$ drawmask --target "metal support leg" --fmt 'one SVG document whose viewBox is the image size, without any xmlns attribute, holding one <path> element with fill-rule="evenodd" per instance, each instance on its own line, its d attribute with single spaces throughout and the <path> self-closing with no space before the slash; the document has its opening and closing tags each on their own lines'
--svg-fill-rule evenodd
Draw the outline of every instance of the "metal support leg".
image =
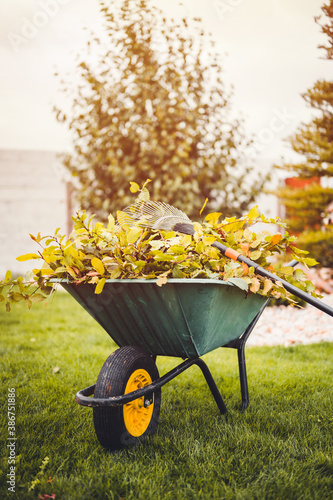
<svg viewBox="0 0 333 500">
<path fill-rule="evenodd" d="M 240 380 L 241 391 L 242 403 L 242 411 L 246 411 L 244 410 L 248 407 L 249 401 L 249 396 L 247 378 L 246 367 L 244 347 L 246 347 L 243 345 L 237 349 L 238 357 L 239 374 Z"/>
<path fill-rule="evenodd" d="M 222 415 L 227 413 L 227 409 L 225 404 L 219 391 L 214 380 L 208 367 L 204 361 L 198 358 L 195 362 L 200 368 L 204 376 L 213 396 L 219 409 Z"/>
</svg>

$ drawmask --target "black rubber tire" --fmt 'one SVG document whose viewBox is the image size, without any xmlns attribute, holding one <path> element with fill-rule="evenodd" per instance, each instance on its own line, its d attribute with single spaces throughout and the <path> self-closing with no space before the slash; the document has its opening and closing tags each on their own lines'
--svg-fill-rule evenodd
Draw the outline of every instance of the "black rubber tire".
<svg viewBox="0 0 333 500">
<path fill-rule="evenodd" d="M 153 382 L 159 378 L 159 374 L 154 359 L 141 348 L 133 346 L 126 346 L 119 349 L 112 353 L 105 362 L 98 376 L 94 393 L 94 397 L 101 398 L 106 398 L 112 396 L 124 395 L 126 385 L 131 375 L 135 370 L 142 369 L 147 370 Z M 154 408 L 148 428 L 141 436 L 137 437 L 130 434 L 125 425 L 123 411 L 123 406 L 111 407 L 93 407 L 93 415 L 95 431 L 100 444 L 105 448 L 111 450 L 117 450 L 134 445 L 148 436 L 153 434 L 157 430 L 161 401 L 161 389 L 157 389 L 154 393 Z"/>
</svg>

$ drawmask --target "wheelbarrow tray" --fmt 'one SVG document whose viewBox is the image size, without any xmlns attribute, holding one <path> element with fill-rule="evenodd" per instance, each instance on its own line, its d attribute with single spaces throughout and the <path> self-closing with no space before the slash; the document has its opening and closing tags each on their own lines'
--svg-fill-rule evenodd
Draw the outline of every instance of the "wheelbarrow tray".
<svg viewBox="0 0 333 500">
<path fill-rule="evenodd" d="M 118 279 L 116 280 L 106 280 L 102 293 L 95 295 L 95 285 L 86 283 L 77 285 L 68 281 L 52 280 L 61 284 L 106 331 L 119 347 L 130 345 L 141 347 L 149 354 L 191 358 L 199 357 L 240 337 L 268 299 L 257 294 L 246 295 L 244 291 L 228 282 L 209 279 L 170 279 L 162 287 L 156 284 L 157 280 L 131 279 Z"/>
</svg>

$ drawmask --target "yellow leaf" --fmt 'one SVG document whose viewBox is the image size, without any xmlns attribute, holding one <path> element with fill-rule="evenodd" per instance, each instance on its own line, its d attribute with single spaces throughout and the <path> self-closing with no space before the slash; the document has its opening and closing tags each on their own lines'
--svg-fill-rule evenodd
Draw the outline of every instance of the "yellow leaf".
<svg viewBox="0 0 333 500">
<path fill-rule="evenodd" d="M 106 279 L 105 278 L 101 278 L 103 279 L 100 279 L 96 286 L 95 290 L 95 294 L 100 294 L 102 291 L 104 287 Z"/>
<path fill-rule="evenodd" d="M 4 282 L 5 283 L 9 283 L 10 280 L 12 275 L 10 270 L 8 270 L 5 275 Z"/>
<path fill-rule="evenodd" d="M 259 290 L 260 286 L 260 282 L 259 279 L 255 278 L 253 278 L 252 281 L 252 283 L 250 287 L 250 291 L 254 293 L 255 293 Z"/>
<path fill-rule="evenodd" d="M 88 283 L 90 283 L 94 284 L 98 283 L 99 280 L 97 276 L 95 276 L 91 278 Z"/>
<path fill-rule="evenodd" d="M 272 246 L 278 244 L 282 238 L 282 235 L 281 234 L 277 234 L 273 236 L 270 242 L 270 243 Z"/>
<path fill-rule="evenodd" d="M 46 269 L 41 269 L 41 274 L 42 276 L 47 275 L 51 275 L 55 272 L 50 268 Z"/>
<path fill-rule="evenodd" d="M 253 220 L 259 217 L 260 214 L 259 213 L 258 206 L 254 206 L 250 211 L 247 216 L 248 219 Z"/>
<path fill-rule="evenodd" d="M 199 213 L 200 215 L 201 218 L 201 215 L 208 201 L 208 199 L 207 197 Z"/>
<path fill-rule="evenodd" d="M 180 239 L 180 244 L 185 248 L 187 248 L 192 242 L 192 236 L 190 235 L 183 235 Z"/>
<path fill-rule="evenodd" d="M 216 248 L 212 247 L 208 247 L 205 251 L 205 254 L 210 258 L 208 259 L 213 259 L 217 260 L 219 259 L 221 254 L 220 253 Z"/>
<path fill-rule="evenodd" d="M 127 234 L 127 241 L 129 244 L 134 243 L 137 241 L 142 233 L 142 229 L 140 228 L 133 228 L 129 230 Z"/>
<path fill-rule="evenodd" d="M 135 182 L 130 182 L 130 191 L 133 193 L 135 193 L 139 191 L 140 190 L 140 186 Z"/>
<path fill-rule="evenodd" d="M 270 279 L 265 279 L 264 284 L 263 294 L 265 295 L 270 291 L 274 284 L 273 283 Z"/>
<path fill-rule="evenodd" d="M 168 281 L 166 276 L 163 276 L 159 278 L 156 282 L 156 284 L 160 287 L 164 284 L 168 283 L 166 282 Z"/>
<path fill-rule="evenodd" d="M 204 253 L 203 252 L 205 248 L 203 241 L 202 240 L 196 245 L 195 250 L 198 254 Z"/>
<path fill-rule="evenodd" d="M 203 231 L 202 230 L 202 225 L 200 223 L 196 222 L 193 223 L 193 224 L 196 234 L 197 232 L 200 236 L 201 235 Z"/>
<path fill-rule="evenodd" d="M 103 275 L 105 271 L 105 269 L 102 261 L 99 259 L 95 257 L 91 259 L 91 264 L 94 269 L 100 274 Z"/>
<path fill-rule="evenodd" d="M 208 222 L 214 225 L 215 224 L 217 224 L 218 220 L 222 214 L 223 213 L 214 212 L 216 213 L 211 213 L 206 216 L 205 219 Z"/>
<path fill-rule="evenodd" d="M 229 222 L 226 224 L 222 224 L 222 229 L 226 232 L 234 232 L 242 228 L 244 225 L 246 221 L 245 220 L 241 221 L 237 220 L 239 221 Z"/>
<path fill-rule="evenodd" d="M 26 254 L 25 254 L 18 257 L 15 259 L 21 262 L 28 261 L 26 260 L 39 259 L 40 257 L 40 256 L 36 254 L 30 253 Z"/>
<path fill-rule="evenodd" d="M 120 275 L 121 277 L 121 272 L 122 272 L 120 268 L 117 268 L 115 269 L 110 272 L 110 279 L 115 279 L 119 278 Z"/>
<path fill-rule="evenodd" d="M 139 200 L 145 201 L 149 201 L 150 197 L 150 196 L 149 192 L 147 188 L 143 187 L 138 197 Z"/>
<path fill-rule="evenodd" d="M 108 217 L 108 222 L 107 229 L 111 231 L 113 230 L 115 225 L 115 220 L 111 213 Z"/>
<path fill-rule="evenodd" d="M 243 236 L 245 240 L 245 241 L 250 242 L 251 242 L 252 238 L 252 232 L 248 229 L 246 228 L 244 231 Z"/>
<path fill-rule="evenodd" d="M 76 278 L 76 274 L 73 269 L 69 266 L 66 266 L 66 269 L 69 274 L 74 278 Z"/>
<path fill-rule="evenodd" d="M 205 236 L 202 238 L 202 242 L 203 241 L 205 245 L 209 245 L 213 244 L 216 240 L 216 238 L 212 236 Z"/>
</svg>

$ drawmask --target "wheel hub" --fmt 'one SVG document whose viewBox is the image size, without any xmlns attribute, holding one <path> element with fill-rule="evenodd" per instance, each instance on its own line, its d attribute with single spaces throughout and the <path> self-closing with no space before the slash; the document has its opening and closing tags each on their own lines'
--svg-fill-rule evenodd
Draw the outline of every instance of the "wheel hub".
<svg viewBox="0 0 333 500">
<path fill-rule="evenodd" d="M 147 430 L 152 417 L 154 405 L 153 395 L 151 399 L 143 397 L 139 398 L 124 405 L 123 408 L 124 422 L 127 430 L 132 436 L 139 437 Z M 144 387 L 150 384 L 152 380 L 148 372 L 143 369 L 138 369 L 133 372 L 129 378 L 125 390 L 125 394 Z"/>
</svg>

